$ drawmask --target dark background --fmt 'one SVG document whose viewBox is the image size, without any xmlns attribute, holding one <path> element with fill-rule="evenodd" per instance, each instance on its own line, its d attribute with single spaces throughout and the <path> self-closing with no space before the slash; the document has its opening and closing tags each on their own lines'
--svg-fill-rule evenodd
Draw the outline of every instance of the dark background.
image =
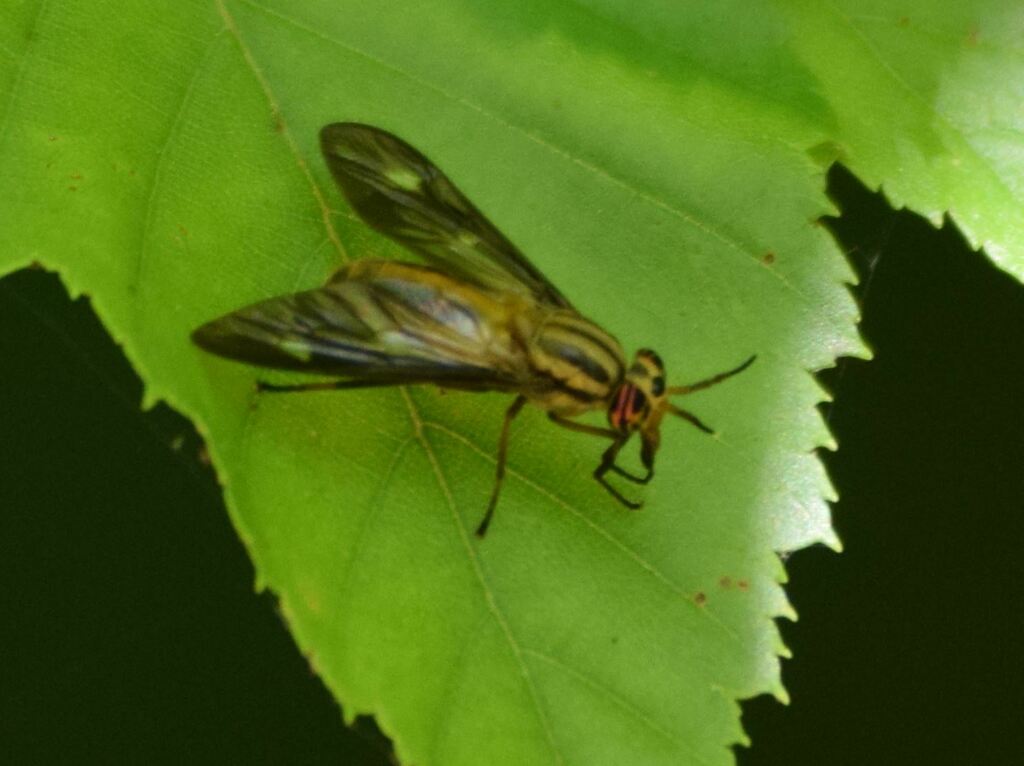
<svg viewBox="0 0 1024 766">
<path fill-rule="evenodd" d="M 1019 650 L 1024 566 L 1020 565 L 1024 502 L 1024 289 L 967 247 L 951 226 L 937 232 L 916 216 L 895 212 L 839 168 L 828 179 L 845 215 L 829 224 L 862 276 L 863 333 L 877 354 L 873 363 L 846 360 L 821 377 L 837 400 L 823 411 L 843 448 L 822 455 L 842 497 L 834 519 L 847 551 L 841 556 L 820 548 L 799 552 L 789 560 L 790 596 L 802 618 L 781 628 L 796 658 L 784 664 L 784 679 L 794 702 L 787 708 L 765 697 L 744 704 L 744 723 L 755 747 L 738 751 L 740 764 L 997 763 L 1020 759 L 1024 663 Z M 367 719 L 346 730 L 336 705 L 296 650 L 268 595 L 252 595 L 253 570 L 228 521 L 213 474 L 198 458 L 202 445 L 187 421 L 165 408 L 139 414 L 140 383 L 83 301 L 69 302 L 55 276 L 31 269 L 0 280 L 0 759 L 6 762 L 244 762 L 388 764 L 388 743 Z"/>
</svg>

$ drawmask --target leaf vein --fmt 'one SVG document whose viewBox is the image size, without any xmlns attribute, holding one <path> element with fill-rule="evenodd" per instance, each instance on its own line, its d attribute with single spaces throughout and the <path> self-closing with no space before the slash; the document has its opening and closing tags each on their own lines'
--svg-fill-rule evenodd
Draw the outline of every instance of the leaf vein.
<svg viewBox="0 0 1024 766">
<path fill-rule="evenodd" d="M 488 581 L 478 554 L 474 547 L 462 517 L 458 512 L 448 483 L 435 452 L 424 433 L 424 423 L 406 389 L 401 388 L 410 416 L 416 429 L 416 438 L 424 450 L 445 500 L 476 578 L 481 587 L 485 602 L 509 645 L 513 657 L 521 673 L 543 731 L 553 754 L 555 763 L 562 764 L 564 760 L 555 742 L 553 730 L 541 703 L 539 694 L 524 658 L 522 649 L 495 597 L 493 590 Z"/>
<path fill-rule="evenodd" d="M 993 167 L 990 160 L 977 150 L 963 133 L 962 129 L 932 103 L 921 96 L 904 76 L 889 62 L 854 21 L 854 17 L 844 12 L 835 1 L 828 5 L 853 33 L 869 53 L 888 74 L 896 84 L 926 111 L 930 113 L 949 130 L 988 172 L 989 177 L 1013 200 L 1018 199 L 1002 176 Z"/>
<path fill-rule="evenodd" d="M 539 145 L 632 194 L 724 244 L 729 251 L 744 256 L 751 265 L 763 270 L 808 304 L 812 304 L 811 298 L 777 269 L 768 267 L 763 261 L 759 250 L 743 243 L 733 235 L 703 221 L 692 212 L 670 204 L 644 189 L 594 164 L 536 133 L 508 120 L 476 103 L 455 94 L 362 50 L 311 27 L 294 18 L 250 0 L 238 0 L 264 14 L 278 19 L 296 28 L 410 80 L 420 86 L 433 91 L 445 98 L 468 108 L 520 134 Z"/>
<path fill-rule="evenodd" d="M 523 653 L 560 670 L 583 683 L 595 691 L 603 695 L 619 708 L 625 711 L 648 728 L 673 744 L 687 751 L 689 756 L 692 761 L 704 764 L 709 763 L 700 757 L 685 743 L 674 734 L 656 721 L 644 711 L 634 705 L 624 697 L 586 673 L 577 669 L 554 657 L 536 650 L 525 648 Z"/>
<path fill-rule="evenodd" d="M 29 41 L 21 55 L 21 59 L 11 84 L 6 103 L 4 107 L 3 120 L 0 124 L 0 147 L 2 147 L 11 123 L 11 116 L 18 92 L 24 77 L 30 57 L 28 53 L 31 43 L 35 38 L 35 32 L 43 17 L 45 9 L 48 4 L 48 0 L 40 0 L 36 14 L 29 29 Z M 15 54 L 11 58 L 18 58 Z"/>
<path fill-rule="evenodd" d="M 350 259 L 339 237 L 331 219 L 331 211 L 324 194 L 308 165 L 284 117 L 277 100 L 264 73 L 257 63 L 250 49 L 243 39 L 240 31 L 233 17 L 227 9 L 223 0 L 216 0 L 216 6 L 225 23 L 226 27 L 237 42 L 245 61 L 261 88 L 273 115 L 279 126 L 279 131 L 310 187 L 319 209 L 328 236 L 342 259 L 346 262 Z"/>
<path fill-rule="evenodd" d="M 130 285 L 130 290 L 139 291 L 144 277 L 144 271 L 148 256 L 157 201 L 162 181 L 169 148 L 176 138 L 182 124 L 182 119 L 189 106 L 197 84 L 206 68 L 210 57 L 222 33 L 218 33 L 208 43 L 177 105 L 168 133 L 156 151 L 157 160 L 150 182 L 150 187 L 146 202 L 141 233 L 141 242 L 137 252 L 134 272 Z"/>
<path fill-rule="evenodd" d="M 689 593 L 633 549 L 597 524 L 570 503 L 511 467 L 506 467 L 506 475 L 513 477 L 528 487 L 569 512 L 582 522 L 589 530 L 605 540 L 609 544 L 670 590 L 683 598 L 686 602 L 716 625 L 731 639 L 739 643 L 740 639 L 736 632 L 719 618 L 705 606 L 698 605 L 693 598 L 693 594 Z M 427 421 L 423 426 L 445 434 L 491 462 L 496 462 L 494 455 L 463 435 L 439 423 Z"/>
<path fill-rule="evenodd" d="M 376 516 L 376 509 L 380 507 L 380 500 L 386 491 L 391 479 L 398 467 L 405 449 L 413 442 L 415 436 L 411 435 L 400 443 L 380 478 L 377 489 L 367 511 L 360 519 L 355 535 L 348 540 L 351 550 L 348 561 L 340 575 L 336 596 L 338 604 L 337 609 L 338 614 L 347 614 L 346 603 L 351 597 L 352 589 L 352 574 L 361 555 L 372 519 Z"/>
</svg>

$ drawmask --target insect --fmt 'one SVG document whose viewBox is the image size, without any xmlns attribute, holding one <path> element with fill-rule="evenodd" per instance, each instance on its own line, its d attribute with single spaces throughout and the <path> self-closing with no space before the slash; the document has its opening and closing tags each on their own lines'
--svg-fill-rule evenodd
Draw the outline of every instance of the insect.
<svg viewBox="0 0 1024 766">
<path fill-rule="evenodd" d="M 528 401 L 546 411 L 551 422 L 609 441 L 593 476 L 616 500 L 632 510 L 641 507 L 608 481 L 609 472 L 641 485 L 652 480 L 663 416 L 672 414 L 711 434 L 711 429 L 669 398 L 704 390 L 748 368 L 755 356 L 727 371 L 686 386 L 667 387 L 663 363 L 655 351 L 640 349 L 630 364 L 616 338 L 580 314 L 565 296 L 504 237 L 431 161 L 406 143 L 384 130 L 352 122 L 326 125 L 320 132 L 321 153 L 349 205 L 366 224 L 423 258 L 424 264 L 362 258 L 339 269 L 323 287 L 266 300 L 219 317 L 193 331 L 192 341 L 211 353 L 264 367 L 321 374 L 333 379 L 292 385 L 256 384 L 267 393 L 422 384 L 469 391 L 496 391 L 516 394 L 505 414 L 498 444 L 495 483 L 477 534 L 483 538 L 492 519 L 505 474 L 510 424 Z M 646 475 L 634 475 L 615 464 L 619 452 L 635 433 L 641 440 L 640 458 Z M 606 410 L 609 428 L 571 419 L 593 410 Z"/>
</svg>

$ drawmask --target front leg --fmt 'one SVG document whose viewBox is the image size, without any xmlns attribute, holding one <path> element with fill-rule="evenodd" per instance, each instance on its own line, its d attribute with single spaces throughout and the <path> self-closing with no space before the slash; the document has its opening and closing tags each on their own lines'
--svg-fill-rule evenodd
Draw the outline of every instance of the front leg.
<svg viewBox="0 0 1024 766">
<path fill-rule="evenodd" d="M 577 422 L 554 413 L 549 412 L 548 416 L 551 421 L 570 430 L 610 439 L 614 442 L 622 439 L 623 443 L 630 438 L 615 430 Z M 610 466 L 606 467 L 602 474 L 610 470 L 637 484 L 647 484 L 653 476 L 653 465 L 646 465 L 647 473 L 643 478 L 630 473 L 613 462 Z M 604 479 L 598 479 L 604 485 Z"/>
<path fill-rule="evenodd" d="M 609 428 L 600 427 L 574 421 L 566 417 L 553 412 L 548 412 L 548 416 L 551 421 L 563 427 L 573 431 L 615 440 L 619 439 L 623 435 L 619 432 Z"/>
<path fill-rule="evenodd" d="M 615 464 L 610 466 L 610 470 L 630 481 L 641 485 L 645 485 L 649 483 L 654 476 L 653 467 L 647 467 L 647 473 L 643 476 L 638 476 L 629 472 Z"/>
<path fill-rule="evenodd" d="M 637 510 L 642 507 L 642 502 L 632 501 L 628 499 L 605 479 L 605 474 L 610 470 L 614 469 L 620 473 L 624 473 L 615 466 L 615 459 L 618 453 L 628 440 L 630 436 L 617 434 L 616 438 L 603 454 L 601 462 L 592 475 L 614 498 L 627 507 L 633 510 Z"/>
</svg>

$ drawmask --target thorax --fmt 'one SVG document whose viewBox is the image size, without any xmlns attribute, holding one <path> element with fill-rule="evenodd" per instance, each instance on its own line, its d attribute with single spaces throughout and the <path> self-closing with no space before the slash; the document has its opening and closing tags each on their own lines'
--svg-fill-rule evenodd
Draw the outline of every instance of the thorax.
<svg viewBox="0 0 1024 766">
<path fill-rule="evenodd" d="M 604 407 L 623 378 L 626 363 L 621 346 L 616 339 L 593 322 L 571 311 L 546 310 L 543 316 L 538 316 L 527 346 L 527 352 L 535 383 L 534 389 L 523 392 L 537 405 L 547 410 L 569 416 Z"/>
</svg>

